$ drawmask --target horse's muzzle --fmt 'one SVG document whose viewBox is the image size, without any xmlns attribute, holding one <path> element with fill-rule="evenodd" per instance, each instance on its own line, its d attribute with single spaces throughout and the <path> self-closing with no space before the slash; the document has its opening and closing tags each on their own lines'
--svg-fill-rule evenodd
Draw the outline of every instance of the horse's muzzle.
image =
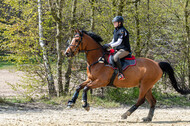
<svg viewBox="0 0 190 126">
<path fill-rule="evenodd" d="M 69 54 L 71 53 L 66 52 L 64 54 L 68 57 L 72 56 Z"/>
</svg>

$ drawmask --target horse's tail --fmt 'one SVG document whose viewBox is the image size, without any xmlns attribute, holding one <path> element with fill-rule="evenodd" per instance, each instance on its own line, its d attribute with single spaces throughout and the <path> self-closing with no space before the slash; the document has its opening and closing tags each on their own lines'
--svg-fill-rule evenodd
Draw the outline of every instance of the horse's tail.
<svg viewBox="0 0 190 126">
<path fill-rule="evenodd" d="M 159 65 L 163 72 L 167 73 L 168 74 L 172 85 L 177 92 L 183 95 L 185 95 L 190 94 L 190 89 L 185 88 L 179 85 L 178 84 L 174 75 L 174 71 L 172 67 L 169 63 L 165 62 L 160 62 Z"/>
</svg>

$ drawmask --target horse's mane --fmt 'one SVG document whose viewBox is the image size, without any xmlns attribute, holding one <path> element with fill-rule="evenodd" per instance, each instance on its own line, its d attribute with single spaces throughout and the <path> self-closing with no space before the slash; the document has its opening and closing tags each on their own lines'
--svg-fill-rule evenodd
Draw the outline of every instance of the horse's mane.
<svg viewBox="0 0 190 126">
<path fill-rule="evenodd" d="M 99 44 L 102 45 L 100 43 L 104 40 L 98 35 L 93 32 L 89 31 L 88 32 L 84 30 L 82 30 L 82 32 L 88 35 L 93 39 Z"/>
</svg>

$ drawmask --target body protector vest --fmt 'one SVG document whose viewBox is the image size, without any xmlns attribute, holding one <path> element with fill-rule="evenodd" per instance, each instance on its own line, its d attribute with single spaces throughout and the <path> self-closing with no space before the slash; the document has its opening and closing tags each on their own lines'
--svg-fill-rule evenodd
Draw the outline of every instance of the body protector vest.
<svg viewBox="0 0 190 126">
<path fill-rule="evenodd" d="M 129 32 L 122 26 L 120 27 L 115 29 L 113 35 L 114 33 L 114 42 L 118 42 L 117 41 L 120 37 L 122 40 L 122 42 L 119 46 L 115 47 L 115 50 L 118 50 L 123 49 L 127 51 L 131 52 L 131 49 L 129 41 Z"/>
</svg>

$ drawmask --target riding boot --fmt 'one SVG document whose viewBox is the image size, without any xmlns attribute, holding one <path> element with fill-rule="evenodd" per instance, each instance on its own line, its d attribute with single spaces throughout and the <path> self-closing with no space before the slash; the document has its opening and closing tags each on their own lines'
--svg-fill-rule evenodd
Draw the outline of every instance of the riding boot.
<svg viewBox="0 0 190 126">
<path fill-rule="evenodd" d="M 122 68 L 121 63 L 119 58 L 115 63 L 115 64 L 117 67 L 119 71 L 118 78 L 118 80 L 124 80 L 125 79 Z"/>
</svg>

